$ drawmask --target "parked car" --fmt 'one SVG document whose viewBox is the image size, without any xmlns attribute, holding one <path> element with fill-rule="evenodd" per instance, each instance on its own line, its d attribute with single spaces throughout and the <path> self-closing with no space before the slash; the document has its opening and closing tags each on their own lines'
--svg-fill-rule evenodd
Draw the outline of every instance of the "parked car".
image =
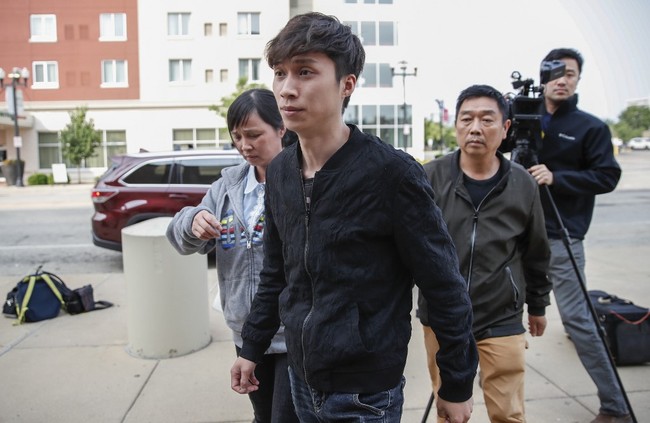
<svg viewBox="0 0 650 423">
<path fill-rule="evenodd" d="M 629 149 L 636 150 L 649 150 L 650 148 L 650 138 L 635 137 L 629 140 L 627 145 Z"/>
<path fill-rule="evenodd" d="M 183 207 L 198 205 L 212 183 L 221 177 L 221 169 L 244 162 L 236 150 L 191 150 L 168 152 L 127 154 L 114 157 L 111 166 L 99 179 L 92 191 L 91 196 L 95 211 L 92 217 L 92 238 L 95 245 L 117 251 L 122 251 L 121 230 L 125 227 L 154 217 L 172 216 Z"/>
</svg>

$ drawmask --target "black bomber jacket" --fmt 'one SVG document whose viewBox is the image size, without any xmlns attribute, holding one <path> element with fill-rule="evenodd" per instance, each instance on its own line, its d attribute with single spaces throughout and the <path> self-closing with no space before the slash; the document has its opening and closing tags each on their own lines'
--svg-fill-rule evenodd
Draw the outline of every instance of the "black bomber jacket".
<svg viewBox="0 0 650 423">
<path fill-rule="evenodd" d="M 477 351 L 471 332 L 472 312 L 464 281 L 458 270 L 456 253 L 422 168 L 411 156 L 350 125 L 350 138 L 314 176 L 310 212 L 306 211 L 300 166 L 301 158 L 299 143 L 288 147 L 276 157 L 267 169 L 265 260 L 258 291 L 242 334 L 244 340 L 241 356 L 256 362 L 260 360 L 280 322 L 284 323 L 289 362 L 292 369 L 312 387 L 325 392 L 373 393 L 392 388 L 399 384 L 404 370 L 411 331 L 412 290 L 414 279 L 433 307 L 428 316 L 438 335 L 441 347 L 438 359 L 442 381 L 440 396 L 448 401 L 459 402 L 470 398 L 477 365 Z"/>
</svg>

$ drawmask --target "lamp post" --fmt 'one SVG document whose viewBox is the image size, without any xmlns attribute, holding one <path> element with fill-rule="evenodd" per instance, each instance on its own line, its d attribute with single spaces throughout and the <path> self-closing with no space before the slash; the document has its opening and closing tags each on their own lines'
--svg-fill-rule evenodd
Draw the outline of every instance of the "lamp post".
<svg viewBox="0 0 650 423">
<path fill-rule="evenodd" d="M 10 85 L 7 89 L 11 88 L 12 103 L 13 111 L 12 116 L 14 124 L 14 145 L 16 149 L 17 163 L 17 171 L 15 185 L 19 187 L 24 186 L 23 181 L 23 168 L 20 153 L 20 149 L 22 145 L 22 140 L 20 136 L 18 121 L 18 103 L 17 88 L 22 82 L 22 85 L 27 86 L 27 82 L 29 78 L 29 72 L 27 68 L 22 68 L 14 67 L 11 73 L 5 74 L 4 70 L 0 67 L 0 88 L 4 88 L 4 80 L 6 75 L 10 80 Z"/>
<path fill-rule="evenodd" d="M 398 76 L 402 76 L 403 88 L 403 105 L 402 105 L 404 132 L 404 143 L 403 147 L 408 147 L 408 140 L 409 128 L 406 121 L 407 119 L 406 87 L 405 82 L 407 76 L 417 76 L 417 67 L 413 68 L 413 72 L 407 72 L 408 63 L 403 60 L 398 63 L 400 71 L 396 71 L 395 67 L 391 67 L 391 72 L 393 77 Z"/>
<path fill-rule="evenodd" d="M 440 135 L 440 139 L 439 141 L 440 143 L 441 153 L 444 146 L 443 141 L 444 143 L 443 129 L 444 107 L 444 100 L 438 99 L 434 100 L 437 102 L 439 109 L 439 115 Z"/>
</svg>

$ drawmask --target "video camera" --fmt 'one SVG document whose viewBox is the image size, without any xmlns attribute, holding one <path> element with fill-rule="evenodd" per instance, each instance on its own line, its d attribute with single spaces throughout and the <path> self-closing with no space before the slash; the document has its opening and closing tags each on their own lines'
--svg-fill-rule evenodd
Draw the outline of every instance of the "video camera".
<svg viewBox="0 0 650 423">
<path fill-rule="evenodd" d="M 534 79 L 528 79 L 522 80 L 521 74 L 515 70 L 511 75 L 513 88 L 519 90 L 517 95 L 510 94 L 506 96 L 509 106 L 509 118 L 512 122 L 506 137 L 499 148 L 501 152 L 511 152 L 511 160 L 527 168 L 538 163 L 537 152 L 541 146 L 542 136 L 542 128 L 541 124 L 543 108 L 543 92 L 545 84 L 565 75 L 565 65 L 563 61 L 556 60 L 542 62 L 540 68 L 540 86 L 534 86 Z"/>
</svg>

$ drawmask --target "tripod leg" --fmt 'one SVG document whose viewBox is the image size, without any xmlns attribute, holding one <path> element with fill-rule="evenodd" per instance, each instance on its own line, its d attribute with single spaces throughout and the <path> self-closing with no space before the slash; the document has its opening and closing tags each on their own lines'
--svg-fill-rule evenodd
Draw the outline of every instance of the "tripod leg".
<svg viewBox="0 0 650 423">
<path fill-rule="evenodd" d="M 540 191 L 546 195 L 553 210 L 557 222 L 561 230 L 562 236 L 562 241 L 570 260 L 576 276 L 577 280 L 579 286 L 587 306 L 591 317 L 597 329 L 598 335 L 603 346 L 607 353 L 609 365 L 614 375 L 633 422 L 637 423 L 637 420 L 617 369 L 610 349 L 606 339 L 606 335 L 604 329 L 601 324 L 596 311 L 592 303 L 578 264 L 571 248 L 571 241 L 568 231 L 564 225 L 561 217 L 548 186 L 549 185 L 540 185 Z"/>
<path fill-rule="evenodd" d="M 433 402 L 435 398 L 435 394 L 436 393 L 432 392 L 428 401 L 421 423 L 426 423 L 428 419 L 429 414 L 432 407 Z"/>
</svg>

